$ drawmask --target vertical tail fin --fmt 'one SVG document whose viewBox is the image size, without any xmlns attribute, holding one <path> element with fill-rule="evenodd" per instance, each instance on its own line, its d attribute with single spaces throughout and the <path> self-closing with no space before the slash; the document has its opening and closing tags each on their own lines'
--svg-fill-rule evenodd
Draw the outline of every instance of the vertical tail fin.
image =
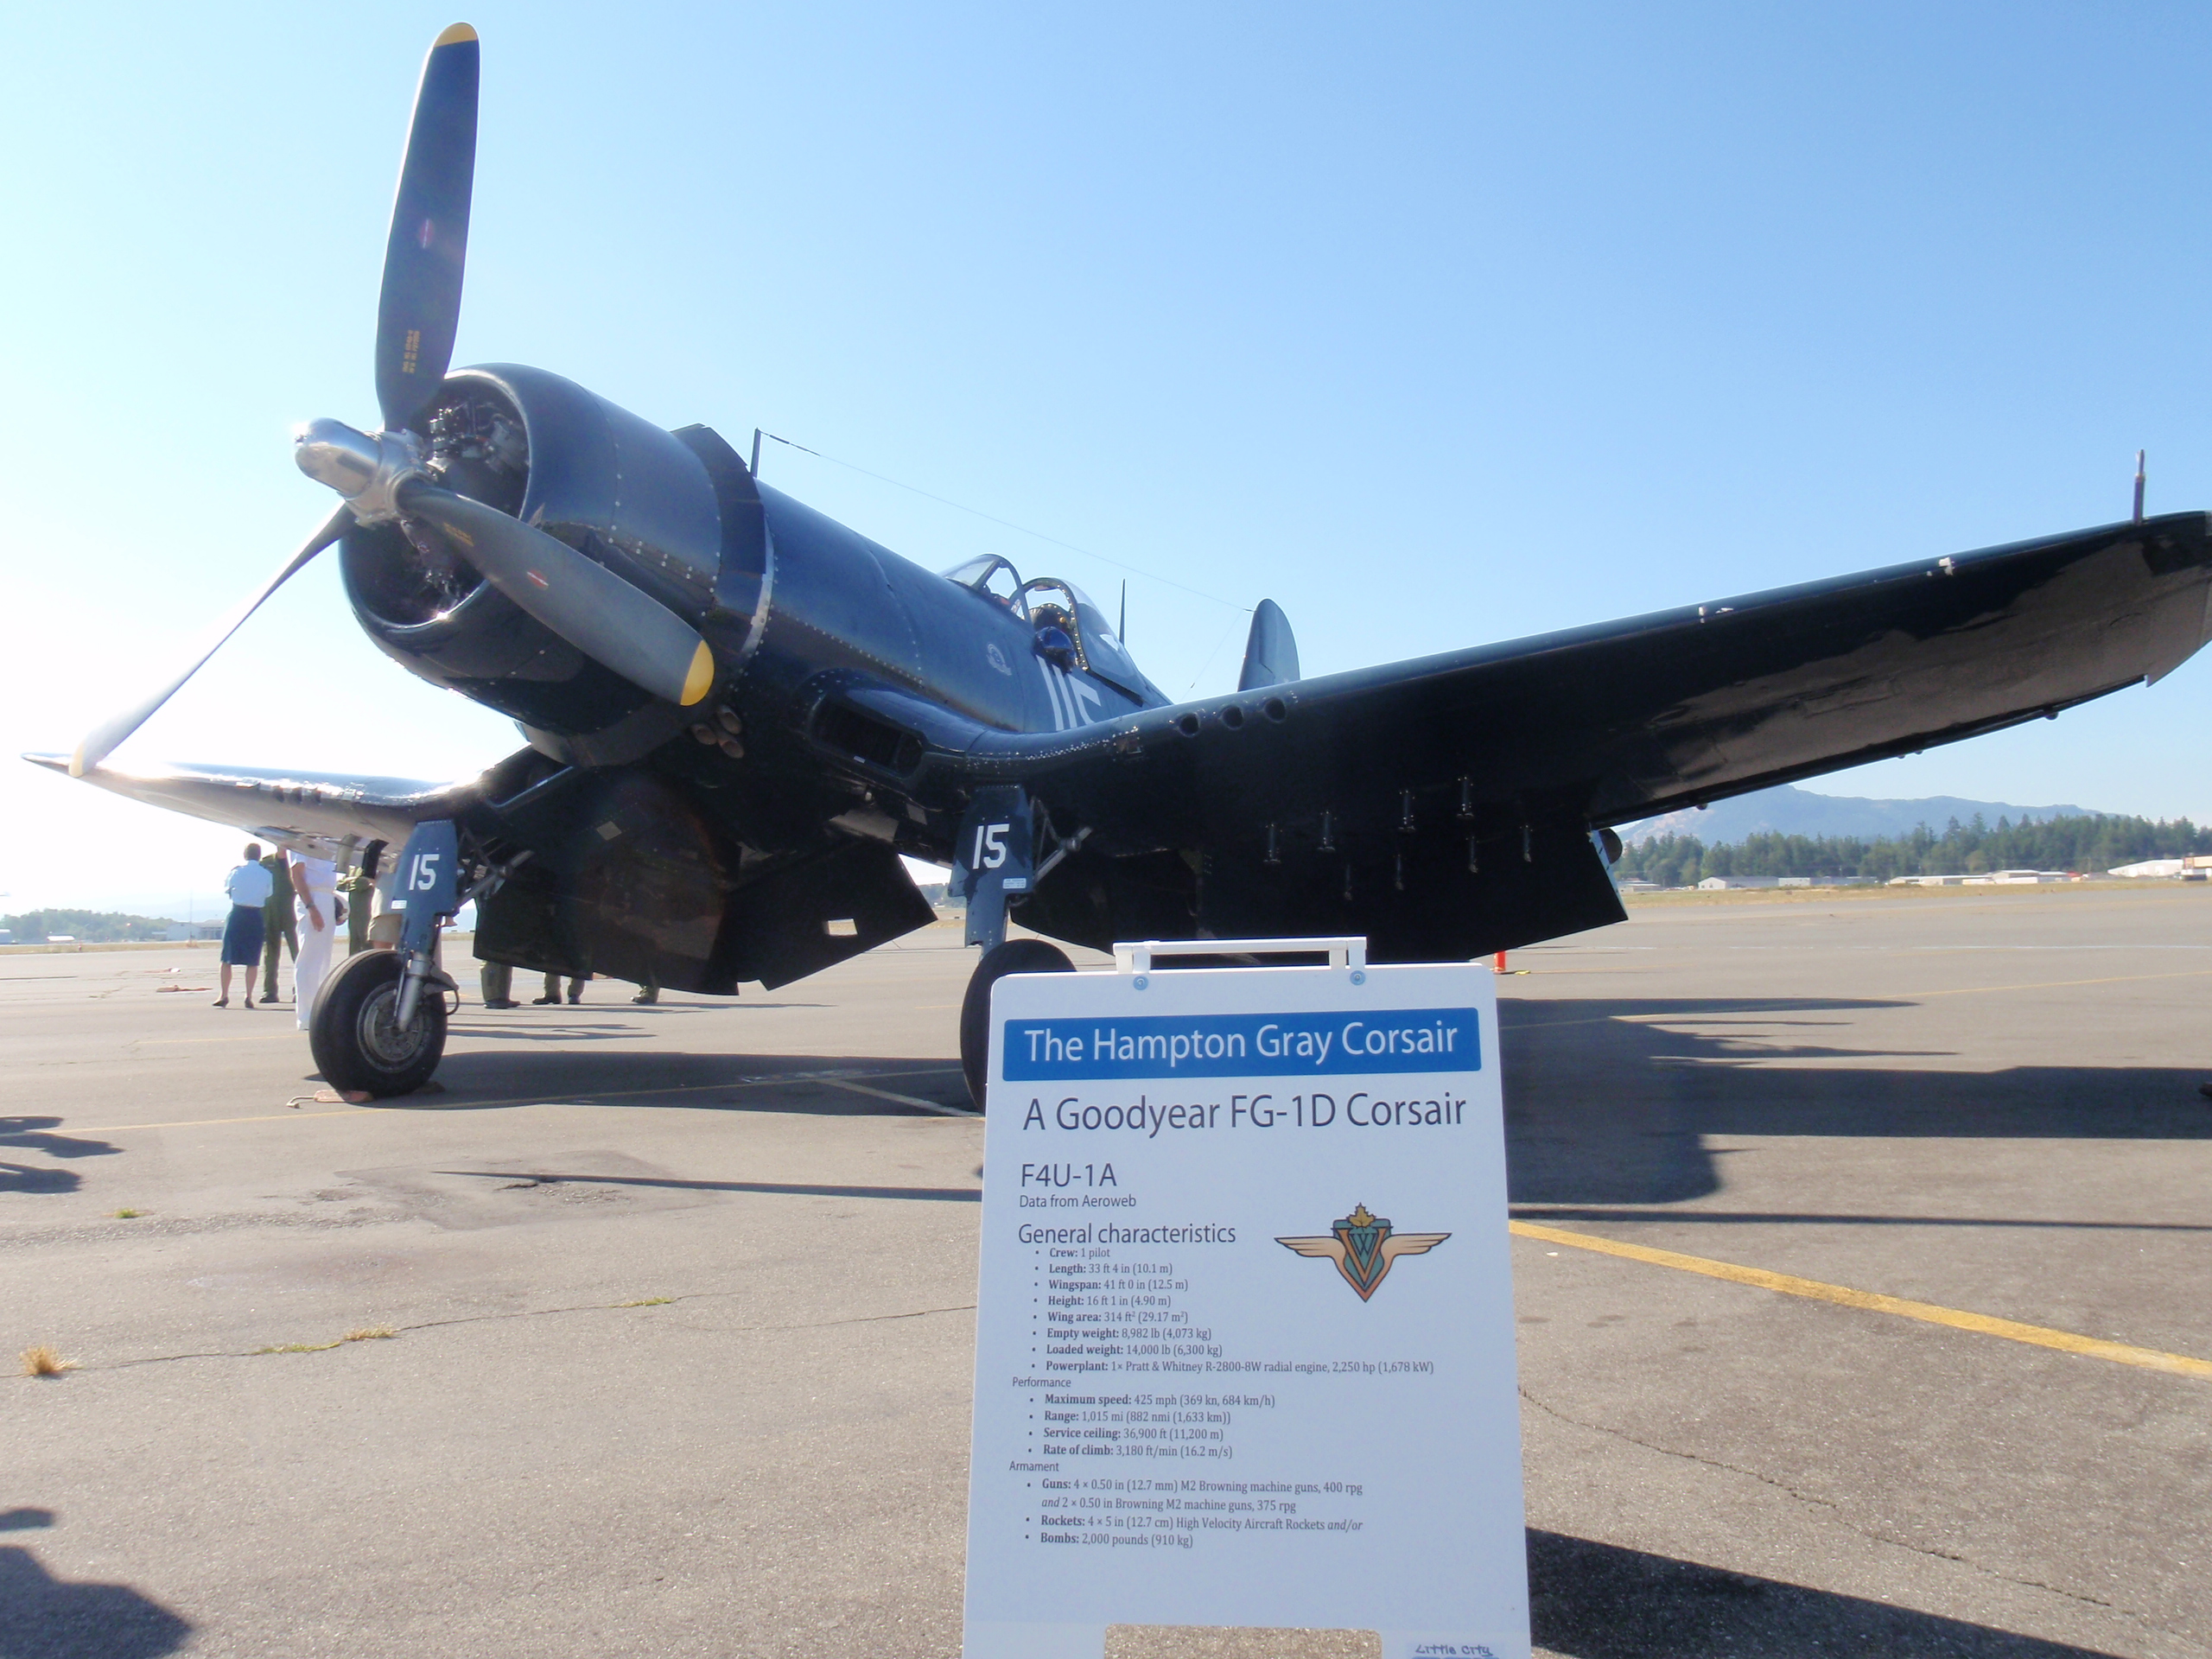
<svg viewBox="0 0 2212 1659">
<path fill-rule="evenodd" d="M 1239 691 L 1294 681 L 1300 677 L 1299 655 L 1287 614 L 1271 600 L 1262 600 L 1255 610 L 1238 685 Z"/>
</svg>

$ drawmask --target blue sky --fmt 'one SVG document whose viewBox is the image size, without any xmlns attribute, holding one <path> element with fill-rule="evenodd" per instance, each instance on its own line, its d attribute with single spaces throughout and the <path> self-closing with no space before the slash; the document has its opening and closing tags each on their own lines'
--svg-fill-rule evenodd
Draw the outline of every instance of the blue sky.
<svg viewBox="0 0 2212 1659">
<path fill-rule="evenodd" d="M 744 448 L 755 425 L 1090 550 L 1073 553 L 772 445 L 768 479 L 927 565 L 996 550 L 1109 600 L 1128 571 L 1132 646 L 1171 693 L 1232 684 L 1246 606 L 1267 594 L 1288 610 L 1308 672 L 1351 667 L 2107 521 L 2125 515 L 2133 451 L 2150 449 L 2152 509 L 2212 506 L 2203 86 L 2212 12 L 2164 6 L 963 7 L 474 6 L 485 45 L 482 135 L 459 360 L 524 360 L 563 372 L 666 426 L 705 420 Z M 0 23 L 11 77 L 0 298 L 15 323 L 0 429 L 8 640 L 0 664 L 5 749 L 65 748 L 318 522 L 328 498 L 290 467 L 289 428 L 317 413 L 372 423 L 369 357 L 385 216 L 420 55 L 454 12 L 396 3 L 376 9 L 20 8 Z M 461 776 L 516 746 L 505 721 L 413 680 L 365 645 L 325 567 L 300 580 L 121 754 Z M 1832 793 L 1960 795 L 2212 818 L 2202 664 L 2057 721 L 1824 781 Z M 235 838 L 9 764 L 0 777 L 0 910 L 46 901 L 206 906 Z"/>
</svg>

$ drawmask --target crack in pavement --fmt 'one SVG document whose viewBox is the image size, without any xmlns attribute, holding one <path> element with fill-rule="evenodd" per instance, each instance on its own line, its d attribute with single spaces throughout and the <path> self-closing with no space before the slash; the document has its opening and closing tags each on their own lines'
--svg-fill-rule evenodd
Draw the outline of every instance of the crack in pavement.
<svg viewBox="0 0 2212 1659">
<path fill-rule="evenodd" d="M 706 1292 L 608 1304 L 588 1304 L 462 1316 L 392 1325 L 391 1329 L 400 1334 L 462 1325 L 660 1306 L 673 1306 L 693 1301 L 730 1299 L 746 1292 Z M 103 1362 L 71 1362 L 71 1372 L 86 1373 L 116 1370 L 198 1359 L 261 1357 L 273 1353 L 331 1351 L 346 1344 L 340 1342 L 306 1348 L 270 1345 L 251 1350 L 189 1351 Z M 829 1329 L 863 1324 L 888 1322 L 975 1311 L 975 1303 L 827 1319 L 731 1327 L 736 1332 L 766 1332 Z"/>
<path fill-rule="evenodd" d="M 1870 1541 L 1963 1566 L 2004 1584 L 2041 1590 L 2075 1602 L 2120 1614 L 2136 1622 L 2147 1632 L 2196 1646 L 2192 1637 L 2163 1626 L 2140 1611 L 2033 1579 L 2015 1577 L 1966 1556 L 1872 1529 L 1853 1519 L 1837 1501 L 1803 1491 L 1775 1477 L 1720 1459 L 1646 1440 L 1619 1428 L 1577 1418 L 1548 1403 L 1523 1386 L 1517 1389 L 1522 1398 L 1555 1421 L 1619 1440 L 1656 1453 L 1747 1478 L 1781 1491 L 1801 1503 L 1828 1510 L 1840 1524 Z"/>
<path fill-rule="evenodd" d="M 266 1226 L 327 1230 L 353 1229 L 422 1218 L 418 1211 L 403 1208 L 378 1208 L 365 1201 L 374 1195 L 366 1192 L 354 1208 L 366 1213 L 334 1215 L 303 1210 L 289 1211 L 217 1211 L 191 1216 L 162 1216 L 149 1213 L 125 1221 L 106 1217 L 97 1220 L 0 1230 L 0 1253 L 67 1243 L 103 1244 L 126 1238 L 191 1236 Z"/>
</svg>

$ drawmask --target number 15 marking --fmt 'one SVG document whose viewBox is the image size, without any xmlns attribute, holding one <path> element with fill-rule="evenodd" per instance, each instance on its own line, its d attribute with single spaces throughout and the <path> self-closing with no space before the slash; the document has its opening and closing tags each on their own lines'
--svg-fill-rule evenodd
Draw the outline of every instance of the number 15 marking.
<svg viewBox="0 0 2212 1659">
<path fill-rule="evenodd" d="M 1008 853 L 1001 837 L 1012 828 L 1008 822 L 978 825 L 970 868 L 977 870 L 999 868 L 1005 864 Z"/>
</svg>

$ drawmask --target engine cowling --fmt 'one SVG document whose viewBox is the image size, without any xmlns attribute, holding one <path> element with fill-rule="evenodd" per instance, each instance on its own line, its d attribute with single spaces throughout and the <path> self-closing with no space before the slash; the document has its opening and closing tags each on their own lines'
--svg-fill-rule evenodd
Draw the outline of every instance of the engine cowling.
<svg viewBox="0 0 2212 1659">
<path fill-rule="evenodd" d="M 766 562 L 757 497 L 741 461 L 719 436 L 702 426 L 669 433 L 556 374 L 518 365 L 487 365 L 450 374 L 421 423 L 428 472 L 442 486 L 518 517 L 594 559 L 696 626 L 723 662 L 741 658 L 754 626 Z M 514 716 L 538 747 L 563 760 L 607 765 L 640 755 L 681 728 L 690 716 L 594 662 L 491 587 L 439 527 L 416 518 L 354 528 L 340 544 L 342 577 L 359 621 L 378 645 L 416 675 Z"/>
</svg>

